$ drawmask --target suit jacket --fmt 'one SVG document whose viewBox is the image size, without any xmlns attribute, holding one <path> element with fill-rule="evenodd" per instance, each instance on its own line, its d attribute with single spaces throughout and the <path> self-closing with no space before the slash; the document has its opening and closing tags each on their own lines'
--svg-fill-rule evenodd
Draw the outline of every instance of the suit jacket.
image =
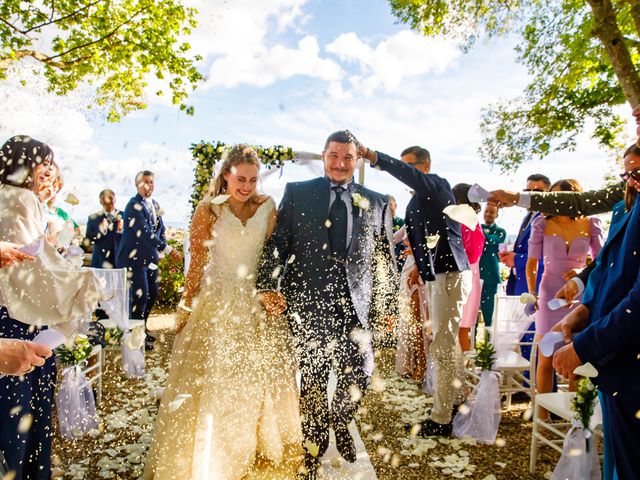
<svg viewBox="0 0 640 480">
<path fill-rule="evenodd" d="M 86 241 L 93 246 L 91 267 L 96 268 L 113 268 L 116 263 L 116 253 L 122 234 L 117 232 L 117 224 L 115 220 L 110 223 L 107 230 L 104 234 L 100 231 L 100 226 L 105 219 L 108 219 L 107 215 L 103 210 L 90 215 L 87 220 L 86 233 Z M 115 216 L 122 216 L 122 212 L 115 209 Z"/>
<path fill-rule="evenodd" d="M 276 228 L 264 249 L 256 287 L 261 290 L 277 290 L 279 285 L 288 305 L 288 315 L 297 314 L 312 322 L 316 305 L 335 300 L 327 290 L 327 273 L 336 268 L 336 261 L 330 258 L 329 235 L 326 224 L 330 205 L 330 181 L 322 177 L 307 181 L 287 184 L 278 211 Z M 345 263 L 349 293 L 359 321 L 363 327 L 368 328 L 370 319 L 376 315 L 394 315 L 397 309 L 397 278 L 392 237 L 392 224 L 388 198 L 357 184 L 351 184 L 352 192 L 359 194 L 370 201 L 370 207 L 366 210 L 353 206 L 353 226 Z M 386 311 L 372 311 L 373 296 L 378 296 L 376 304 Z M 389 283 L 386 288 L 381 287 L 385 283 Z"/>
<path fill-rule="evenodd" d="M 152 263 L 157 265 L 159 257 L 158 252 L 164 250 L 166 245 L 165 227 L 162 218 L 159 214 L 161 208 L 154 199 L 153 203 L 158 216 L 155 224 L 149 210 L 140 194 L 136 194 L 128 203 L 125 209 L 123 218 L 124 226 L 116 257 L 116 264 L 118 268 L 137 266 L 147 266 Z"/>
<path fill-rule="evenodd" d="M 531 192 L 531 204 L 528 210 L 547 214 L 568 216 L 573 217 L 594 215 L 604 213 L 611 211 L 616 203 L 624 198 L 624 193 L 625 183 L 623 182 L 606 187 L 603 189 L 584 192 Z"/>
<path fill-rule="evenodd" d="M 589 362 L 597 368 L 599 375 L 593 380 L 606 393 L 612 396 L 615 392 L 640 394 L 640 290 L 640 255 L 637 254 L 640 237 L 640 202 L 637 200 L 632 210 L 618 221 L 612 224 L 607 240 L 596 261 L 596 266 L 589 280 L 590 285 L 588 298 L 583 298 L 584 305 L 589 309 L 590 324 L 574 337 L 573 343 L 577 354 L 583 362 Z"/>
<path fill-rule="evenodd" d="M 484 250 L 480 259 L 480 276 L 483 281 L 488 284 L 501 284 L 499 261 L 499 245 L 505 242 L 506 238 L 506 231 L 495 224 L 489 225 L 482 225 L 485 236 Z"/>
<path fill-rule="evenodd" d="M 525 217 L 521 225 L 518 236 L 514 244 L 513 252 L 515 253 L 514 262 L 514 268 L 511 272 L 507 282 L 506 291 L 508 295 L 519 295 L 528 291 L 528 287 L 526 279 L 526 264 L 528 260 L 528 248 L 531 231 L 531 225 L 535 219 L 541 214 L 535 212 L 533 215 Z M 542 257 L 539 261 L 536 285 L 540 283 L 544 269 L 544 260 Z"/>
<path fill-rule="evenodd" d="M 445 206 L 457 204 L 447 180 L 434 174 L 425 174 L 410 165 L 377 151 L 378 160 L 372 167 L 386 171 L 416 192 L 407 206 L 406 215 L 407 234 L 420 275 L 424 281 L 435 281 L 435 275 L 439 273 L 464 271 L 469 269 L 468 259 L 463 245 L 460 224 L 442 213 Z M 428 248 L 426 238 L 435 235 L 440 235 L 435 248 Z"/>
</svg>

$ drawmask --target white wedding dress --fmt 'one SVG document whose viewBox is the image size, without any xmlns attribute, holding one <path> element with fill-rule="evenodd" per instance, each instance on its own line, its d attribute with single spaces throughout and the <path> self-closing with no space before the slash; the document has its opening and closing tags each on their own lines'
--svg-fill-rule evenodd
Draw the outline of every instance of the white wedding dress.
<svg viewBox="0 0 640 480">
<path fill-rule="evenodd" d="M 158 480 L 179 479 L 208 480 L 231 480 L 247 478 L 293 478 L 298 465 L 301 448 L 301 436 L 298 393 L 295 380 L 295 362 L 292 352 L 292 342 L 285 318 L 266 317 L 255 298 L 255 279 L 270 216 L 276 206 L 270 197 L 244 225 L 224 204 L 213 227 L 209 262 L 189 320 L 182 333 L 176 337 L 168 380 L 157 419 L 154 439 L 148 455 L 144 478 Z"/>
</svg>

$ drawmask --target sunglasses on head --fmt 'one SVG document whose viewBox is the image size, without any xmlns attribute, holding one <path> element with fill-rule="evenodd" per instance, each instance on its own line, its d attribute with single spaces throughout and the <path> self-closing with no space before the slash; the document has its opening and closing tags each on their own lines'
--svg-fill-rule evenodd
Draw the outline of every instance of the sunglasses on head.
<svg viewBox="0 0 640 480">
<path fill-rule="evenodd" d="M 544 192 L 544 190 L 540 188 L 527 188 L 522 191 L 526 192 Z"/>
<path fill-rule="evenodd" d="M 632 178 L 636 181 L 640 181 L 640 168 L 636 169 L 620 174 L 620 177 L 623 181 L 628 182 L 630 178 Z"/>
</svg>

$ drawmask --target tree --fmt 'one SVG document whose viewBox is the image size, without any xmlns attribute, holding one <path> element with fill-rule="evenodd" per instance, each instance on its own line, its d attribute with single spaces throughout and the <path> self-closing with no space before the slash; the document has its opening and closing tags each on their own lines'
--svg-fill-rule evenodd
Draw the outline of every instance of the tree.
<svg viewBox="0 0 640 480">
<path fill-rule="evenodd" d="M 197 56 L 189 57 L 190 45 L 183 40 L 195 26 L 195 10 L 184 6 L 177 0 L 3 0 L 0 4 L 0 80 L 10 74 L 10 68 L 23 59 L 30 58 L 43 65 L 50 90 L 62 95 L 76 88 L 80 82 L 87 81 L 95 88 L 97 104 L 107 108 L 109 121 L 117 121 L 127 112 L 145 108 L 144 91 L 151 74 L 168 84 L 173 103 L 190 115 L 194 109 L 185 103 L 189 90 L 195 87 L 202 77 L 193 64 L 201 58 Z M 156 94 L 164 95 L 160 89 Z"/>
<path fill-rule="evenodd" d="M 633 108 L 640 103 L 640 75 L 635 66 L 640 58 L 640 0 L 390 0 L 393 12 L 399 19 L 427 36 L 444 35 L 457 40 L 466 52 L 477 39 L 518 34 L 522 40 L 516 48 L 517 60 L 526 66 L 533 79 L 519 98 L 502 100 L 483 109 L 481 123 L 483 139 L 479 152 L 484 160 L 505 170 L 513 170 L 525 161 L 546 156 L 555 150 L 574 149 L 577 135 L 593 124 L 592 136 L 604 147 L 621 148 L 617 140 L 624 124 L 623 120 L 613 112 L 613 107 L 628 102 Z"/>
</svg>

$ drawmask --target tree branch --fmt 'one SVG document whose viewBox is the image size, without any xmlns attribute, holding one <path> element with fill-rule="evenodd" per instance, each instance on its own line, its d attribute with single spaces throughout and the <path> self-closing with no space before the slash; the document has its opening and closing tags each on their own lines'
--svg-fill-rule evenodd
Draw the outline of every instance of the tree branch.
<svg viewBox="0 0 640 480">
<path fill-rule="evenodd" d="M 93 6 L 99 3 L 102 0 L 96 0 L 88 4 L 83 7 L 68 14 L 58 18 L 54 20 L 51 20 L 35 26 L 23 31 L 19 32 L 26 35 L 32 31 L 37 30 L 46 26 L 57 23 L 61 22 L 75 16 Z M 51 18 L 53 15 L 53 1 L 52 4 L 52 11 Z"/>
<path fill-rule="evenodd" d="M 88 56 L 80 57 L 70 61 L 61 61 L 57 62 L 52 59 L 55 57 L 49 57 L 41 52 L 30 50 L 19 50 L 14 52 L 15 58 L 0 58 L 0 70 L 6 70 L 12 62 L 28 57 L 31 57 L 40 62 L 52 67 L 64 70 L 74 66 L 88 59 Z"/>
<path fill-rule="evenodd" d="M 103 36 L 95 40 L 85 44 L 75 46 L 66 51 L 50 57 L 51 60 L 61 57 L 70 53 L 76 50 L 89 47 L 95 44 L 102 42 L 116 34 L 120 28 L 129 23 L 137 16 L 150 7 L 150 4 L 141 9 L 131 15 L 131 16 L 121 23 L 110 32 Z"/>
</svg>

